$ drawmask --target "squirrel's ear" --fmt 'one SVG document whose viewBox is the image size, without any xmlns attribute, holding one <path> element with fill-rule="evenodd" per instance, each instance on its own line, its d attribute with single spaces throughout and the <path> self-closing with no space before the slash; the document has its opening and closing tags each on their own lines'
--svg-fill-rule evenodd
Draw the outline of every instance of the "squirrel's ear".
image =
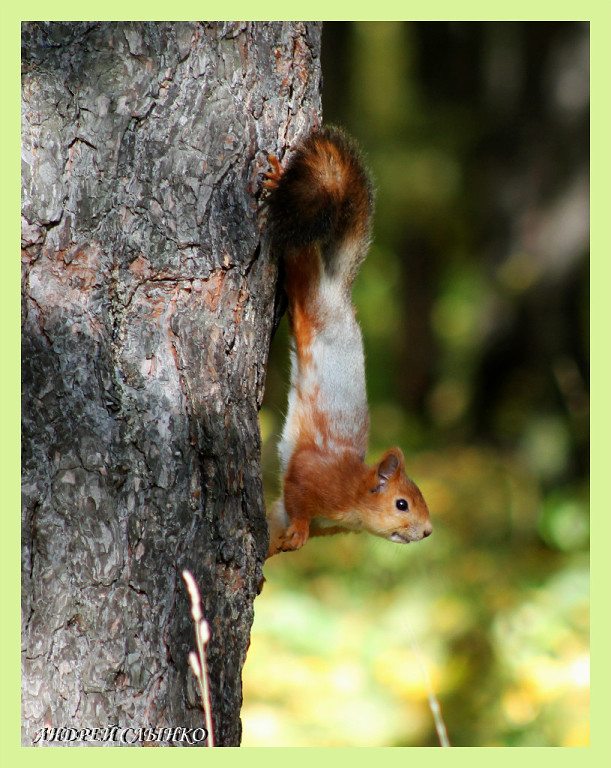
<svg viewBox="0 0 611 768">
<path fill-rule="evenodd" d="M 394 475 L 404 464 L 404 458 L 399 448 L 393 448 L 385 453 L 377 467 L 377 476 L 378 484 L 375 490 L 377 492 L 384 490 L 388 482 Z"/>
</svg>

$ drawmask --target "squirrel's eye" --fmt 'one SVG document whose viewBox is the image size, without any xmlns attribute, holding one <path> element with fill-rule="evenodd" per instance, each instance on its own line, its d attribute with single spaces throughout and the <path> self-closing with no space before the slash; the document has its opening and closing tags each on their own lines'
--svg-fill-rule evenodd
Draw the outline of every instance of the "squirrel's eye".
<svg viewBox="0 0 611 768">
<path fill-rule="evenodd" d="M 408 502 L 404 499 L 400 499 L 396 500 L 395 505 L 396 503 L 396 506 L 399 510 L 404 511 L 408 509 Z"/>
</svg>

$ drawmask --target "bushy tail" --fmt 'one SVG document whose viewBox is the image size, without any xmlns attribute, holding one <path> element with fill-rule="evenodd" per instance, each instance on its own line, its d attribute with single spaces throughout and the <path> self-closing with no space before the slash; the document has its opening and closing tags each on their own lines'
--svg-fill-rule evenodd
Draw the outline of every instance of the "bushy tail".
<svg viewBox="0 0 611 768">
<path fill-rule="evenodd" d="M 319 246 L 325 270 L 340 277 L 343 283 L 350 287 L 360 264 L 364 258 L 370 241 L 370 227 L 373 204 L 373 188 L 355 143 L 342 131 L 333 127 L 326 127 L 314 132 L 297 147 L 285 169 L 269 185 L 271 192 L 268 199 L 269 217 L 274 246 L 282 252 L 315 244 Z"/>
</svg>

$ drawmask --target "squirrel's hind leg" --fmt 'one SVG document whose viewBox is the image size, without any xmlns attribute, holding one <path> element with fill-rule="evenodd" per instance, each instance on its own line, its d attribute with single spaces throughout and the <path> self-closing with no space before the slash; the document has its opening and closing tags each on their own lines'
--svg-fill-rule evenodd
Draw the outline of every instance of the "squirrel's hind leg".
<svg viewBox="0 0 611 768">
<path fill-rule="evenodd" d="M 264 188 L 269 192 L 270 192 L 276 189 L 282 176 L 283 172 L 281 164 L 275 155 L 272 153 L 268 155 L 268 160 L 271 167 L 271 170 L 265 173 L 265 179 L 263 183 Z"/>
</svg>

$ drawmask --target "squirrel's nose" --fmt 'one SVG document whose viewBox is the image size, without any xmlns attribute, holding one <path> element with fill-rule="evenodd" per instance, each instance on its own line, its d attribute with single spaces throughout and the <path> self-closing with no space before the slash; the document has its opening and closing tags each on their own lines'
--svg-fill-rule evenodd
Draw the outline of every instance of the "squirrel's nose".
<svg viewBox="0 0 611 768">
<path fill-rule="evenodd" d="M 425 538 L 430 536 L 433 530 L 432 526 L 429 526 L 423 530 L 423 537 Z"/>
</svg>

